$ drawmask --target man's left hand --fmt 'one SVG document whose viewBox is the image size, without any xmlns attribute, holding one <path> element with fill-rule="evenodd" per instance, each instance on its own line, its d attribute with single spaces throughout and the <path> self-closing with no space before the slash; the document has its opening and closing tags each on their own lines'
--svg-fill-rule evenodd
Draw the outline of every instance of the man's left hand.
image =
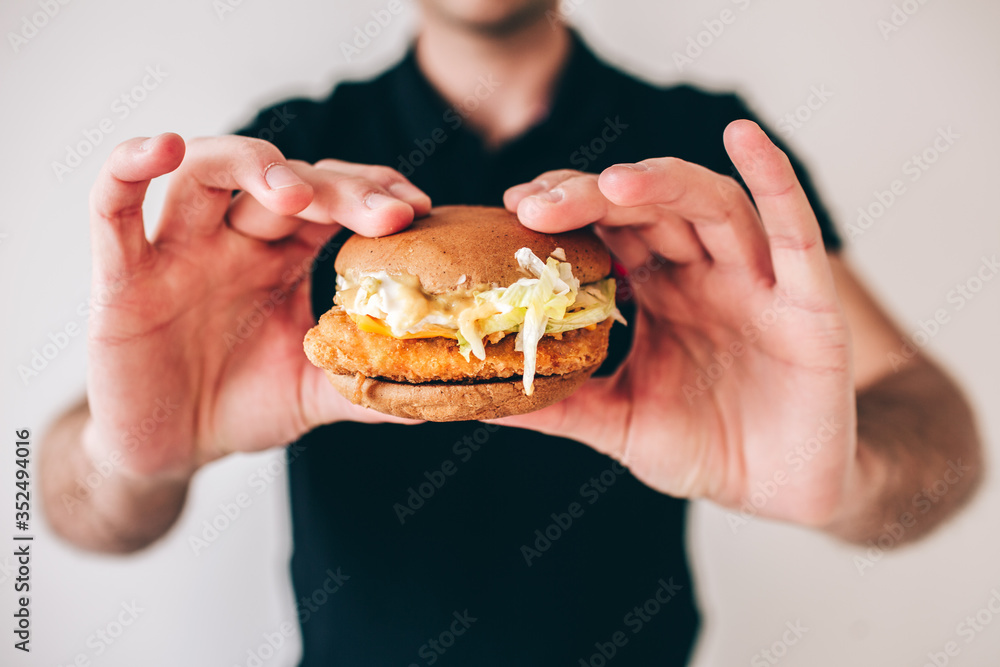
<svg viewBox="0 0 1000 667">
<path fill-rule="evenodd" d="M 613 376 L 592 380 L 567 400 L 538 412 L 499 420 L 505 424 L 576 439 L 622 462 L 635 476 L 656 490 L 680 497 L 704 497 L 733 508 L 760 490 L 766 497 L 759 514 L 820 527 L 834 520 L 842 503 L 857 450 L 856 407 L 850 336 L 817 219 L 787 157 L 750 121 L 736 121 L 725 130 L 725 147 L 752 194 L 753 202 L 735 180 L 672 157 L 614 166 L 597 175 L 566 170 L 549 172 L 507 191 L 504 204 L 529 228 L 556 233 L 594 223 L 597 232 L 629 272 L 637 306 L 631 353 Z"/>
</svg>

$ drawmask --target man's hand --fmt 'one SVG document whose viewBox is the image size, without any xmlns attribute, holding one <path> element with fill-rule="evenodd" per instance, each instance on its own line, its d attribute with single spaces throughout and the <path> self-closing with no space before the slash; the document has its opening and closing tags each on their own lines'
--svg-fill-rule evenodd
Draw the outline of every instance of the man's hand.
<svg viewBox="0 0 1000 667">
<path fill-rule="evenodd" d="M 754 201 L 731 179 L 676 159 L 664 158 L 611 167 L 598 176 L 568 171 L 551 172 L 506 192 L 505 203 L 527 226 L 551 233 L 591 223 L 628 270 L 638 307 L 630 355 L 613 377 L 592 380 L 568 400 L 539 412 L 499 421 L 580 440 L 623 462 L 640 479 L 659 491 L 682 497 L 702 497 L 755 514 L 822 528 L 831 534 L 858 543 L 889 533 L 895 544 L 925 535 L 970 498 L 983 476 L 981 445 L 969 405 L 954 381 L 921 354 L 913 355 L 904 369 L 894 365 L 903 336 L 839 256 L 826 256 L 817 220 L 786 156 L 750 121 L 736 121 L 727 128 L 723 140 Z M 929 510 L 913 506 L 923 490 L 944 484 L 950 491 Z"/>
<path fill-rule="evenodd" d="M 734 508 L 761 484 L 775 486 L 775 475 L 785 476 L 781 490 L 760 513 L 809 525 L 824 525 L 833 520 L 851 483 L 857 445 L 855 390 L 847 325 L 814 213 L 785 155 L 750 121 L 739 121 L 728 127 L 723 140 L 753 196 L 753 203 L 734 180 L 678 159 L 664 158 L 611 167 L 598 176 L 569 171 L 550 172 L 506 192 L 505 203 L 530 228 L 553 233 L 597 222 L 597 231 L 630 273 L 638 307 L 630 355 L 615 375 L 591 381 L 568 400 L 537 413 L 501 420 L 504 424 L 528 427 L 581 441 L 621 461 L 641 480 L 661 492 L 683 497 L 704 497 Z M 793 470 L 793 462 L 802 456 L 807 447 L 809 464 Z"/>
<path fill-rule="evenodd" d="M 354 407 L 330 388 L 322 372 L 307 361 L 301 339 L 312 323 L 309 282 L 312 261 L 327 240 L 344 225 L 363 235 L 379 236 L 398 231 L 429 210 L 430 199 L 394 170 L 328 160 L 314 166 L 285 159 L 271 143 L 232 136 L 194 140 L 186 148 L 179 136 L 168 134 L 152 139 L 127 141 L 114 151 L 92 192 L 91 207 L 95 293 L 111 295 L 108 303 L 90 320 L 88 391 L 91 419 L 84 442 L 96 460 L 116 449 L 125 455 L 125 468 L 132 473 L 189 475 L 196 467 L 234 451 L 252 451 L 287 444 L 315 426 L 338 419 L 379 420 L 378 414 Z M 176 169 L 154 238 L 146 240 L 140 208 L 150 179 Z M 150 432 L 142 426 L 157 406 L 172 413 Z"/>
<path fill-rule="evenodd" d="M 393 169 L 328 160 L 313 165 L 285 159 L 275 146 L 260 140 L 231 136 L 194 140 L 187 145 L 174 133 L 148 139 L 132 139 L 115 148 L 90 194 L 94 294 L 100 296 L 90 320 L 88 348 L 88 404 L 59 421 L 43 452 L 43 484 L 49 515 L 58 530 L 79 544 L 99 549 L 132 550 L 156 538 L 173 522 L 182 505 L 189 479 L 201 465 L 235 451 L 254 451 L 287 444 L 318 425 L 338 420 L 381 421 L 389 418 L 351 404 L 330 387 L 322 371 L 309 362 L 302 348 L 303 335 L 313 323 L 310 299 L 310 268 L 326 241 L 343 226 L 370 237 L 396 232 L 430 209 L 430 199 Z M 175 170 L 155 236 L 146 238 L 141 206 L 150 180 Z M 66 501 L 79 479 L 112 460 L 117 473 L 89 497 L 83 510 Z"/>
</svg>

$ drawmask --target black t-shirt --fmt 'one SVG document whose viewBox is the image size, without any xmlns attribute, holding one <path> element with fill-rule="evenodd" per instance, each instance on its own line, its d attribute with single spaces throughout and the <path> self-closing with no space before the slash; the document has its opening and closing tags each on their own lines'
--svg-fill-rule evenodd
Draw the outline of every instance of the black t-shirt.
<svg viewBox="0 0 1000 667">
<path fill-rule="evenodd" d="M 615 667 L 686 664 L 699 623 L 685 552 L 685 502 L 650 490 L 611 460 L 581 444 L 532 432 L 470 422 L 411 426 L 343 423 L 317 428 L 288 450 L 294 548 L 291 566 L 304 646 L 303 665 L 331 666 L 414 665 L 602 665 L 613 660 Z M 463 106 L 449 108 L 421 74 L 411 50 L 399 64 L 372 81 L 340 84 L 326 101 L 290 100 L 263 111 L 243 133 L 272 141 L 289 157 L 313 162 L 327 157 L 395 167 L 431 196 L 434 204 L 502 205 L 503 190 L 552 169 L 569 167 L 597 173 L 612 164 L 671 155 L 735 176 L 722 142 L 723 129 L 733 119 L 753 117 L 737 97 L 682 86 L 663 89 L 644 84 L 603 64 L 574 36 L 573 50 L 545 119 L 498 150 L 491 150 L 463 123 L 467 111 L 504 82 L 486 73 Z M 332 306 L 335 274 L 332 261 L 340 236 L 314 269 L 313 306 L 317 316 Z M 616 324 L 603 374 L 612 371 L 628 353 L 631 331 Z M 821 222 L 828 250 L 840 243 L 804 171 L 792 160 Z M 626 300 L 620 307 L 628 319 L 634 308 Z"/>
</svg>

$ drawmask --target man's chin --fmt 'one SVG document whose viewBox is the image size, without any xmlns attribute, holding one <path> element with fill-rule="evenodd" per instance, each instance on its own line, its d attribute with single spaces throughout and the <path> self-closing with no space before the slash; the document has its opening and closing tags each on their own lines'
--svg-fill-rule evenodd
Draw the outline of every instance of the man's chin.
<svg viewBox="0 0 1000 667">
<path fill-rule="evenodd" d="M 494 0 L 481 0 L 474 2 L 463 2 L 459 0 L 422 0 L 424 11 L 455 26 L 480 35 L 493 38 L 504 38 L 518 33 L 537 24 L 545 19 L 547 11 L 556 11 L 557 3 L 551 0 L 521 0 L 513 2 L 498 2 Z"/>
</svg>

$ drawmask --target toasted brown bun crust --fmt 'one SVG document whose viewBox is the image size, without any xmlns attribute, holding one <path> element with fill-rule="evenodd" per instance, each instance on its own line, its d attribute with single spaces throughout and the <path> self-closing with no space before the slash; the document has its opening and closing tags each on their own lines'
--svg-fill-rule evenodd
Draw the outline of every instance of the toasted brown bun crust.
<svg viewBox="0 0 1000 667">
<path fill-rule="evenodd" d="M 524 353 L 515 349 L 515 334 L 506 336 L 498 342 L 485 344 L 486 358 L 482 361 L 471 354 L 468 361 L 460 353 L 457 341 L 447 338 L 399 339 L 386 335 L 361 331 L 341 307 L 335 307 L 322 316 L 319 323 L 306 334 L 303 347 L 313 364 L 338 374 L 352 376 L 356 373 L 398 382 L 413 382 L 489 380 L 524 375 Z M 611 321 L 610 317 L 592 329 L 579 329 L 564 333 L 559 338 L 549 335 L 542 336 L 537 348 L 536 376 L 571 373 L 600 363 L 606 358 Z"/>
<path fill-rule="evenodd" d="M 466 384 L 431 383 L 415 384 L 389 382 L 362 376 L 341 375 L 327 370 L 327 375 L 333 387 L 353 403 L 393 416 L 439 422 L 492 419 L 535 411 L 566 398 L 588 379 L 598 367 L 594 366 L 570 374 L 535 377 L 534 392 L 530 397 L 524 394 L 520 378 L 490 382 Z"/>
<path fill-rule="evenodd" d="M 465 206 L 435 207 L 428 216 L 415 221 L 411 227 L 399 233 L 376 239 L 355 235 L 346 241 L 335 260 L 335 270 L 343 276 L 348 270 L 418 276 L 425 292 L 433 294 L 454 290 L 464 275 L 463 287 L 483 285 L 506 286 L 525 276 L 514 258 L 515 251 L 528 246 L 543 262 L 558 246 L 563 249 L 577 279 L 583 284 L 603 279 L 611 272 L 611 260 L 608 251 L 592 231 L 586 229 L 551 235 L 533 231 L 520 224 L 516 215 L 502 208 Z"/>
</svg>

